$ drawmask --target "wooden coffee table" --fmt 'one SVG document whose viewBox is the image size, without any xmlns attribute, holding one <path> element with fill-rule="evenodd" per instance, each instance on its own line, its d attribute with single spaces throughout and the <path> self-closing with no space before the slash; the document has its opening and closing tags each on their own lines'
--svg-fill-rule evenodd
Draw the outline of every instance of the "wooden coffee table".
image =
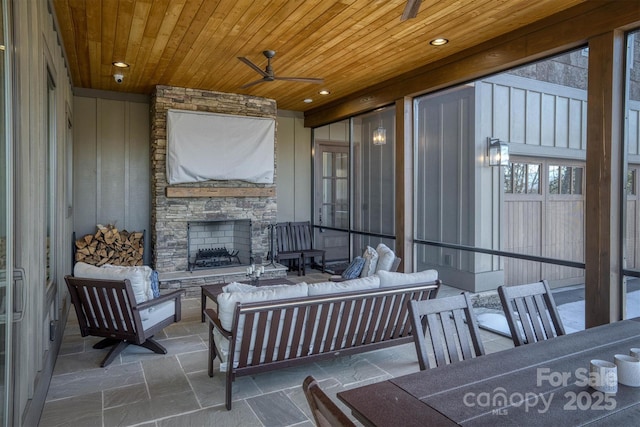
<svg viewBox="0 0 640 427">
<path fill-rule="evenodd" d="M 221 289 L 229 283 L 218 283 L 214 284 L 201 286 L 201 322 L 205 321 L 204 311 L 206 310 L 206 304 L 207 298 L 211 298 L 215 303 L 219 294 L 223 292 Z M 277 278 L 259 279 L 257 286 L 262 286 L 282 284 L 292 285 L 296 283 L 284 278 Z M 239 281 L 239 283 L 254 284 L 252 281 Z"/>
</svg>

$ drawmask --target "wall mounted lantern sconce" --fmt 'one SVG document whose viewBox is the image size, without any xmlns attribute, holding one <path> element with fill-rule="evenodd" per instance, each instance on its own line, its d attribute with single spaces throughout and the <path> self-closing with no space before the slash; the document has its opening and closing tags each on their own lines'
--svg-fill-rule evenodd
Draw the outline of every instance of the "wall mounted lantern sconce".
<svg viewBox="0 0 640 427">
<path fill-rule="evenodd" d="M 489 166 L 509 166 L 509 151 L 508 144 L 496 138 L 487 137 L 487 146 L 489 161 Z"/>
<path fill-rule="evenodd" d="M 386 143 L 386 130 L 382 125 L 382 120 L 379 127 L 373 131 L 373 144 L 376 145 L 385 145 Z"/>
</svg>

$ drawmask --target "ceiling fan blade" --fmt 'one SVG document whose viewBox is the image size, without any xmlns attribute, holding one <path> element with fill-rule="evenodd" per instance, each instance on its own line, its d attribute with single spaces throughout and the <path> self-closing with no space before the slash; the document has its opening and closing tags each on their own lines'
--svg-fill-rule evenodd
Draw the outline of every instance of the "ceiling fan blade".
<svg viewBox="0 0 640 427">
<path fill-rule="evenodd" d="M 237 57 L 238 59 L 244 63 L 257 72 L 264 77 L 268 77 L 268 75 L 266 72 L 256 65 L 251 61 L 245 57 Z"/>
<path fill-rule="evenodd" d="M 260 79 L 246 84 L 240 87 L 240 89 L 244 89 L 266 81 L 268 81 L 264 79 Z"/>
<path fill-rule="evenodd" d="M 420 7 L 421 3 L 422 0 L 407 0 L 407 4 L 406 5 L 403 13 L 401 17 L 401 21 L 405 21 L 405 20 L 414 18 L 416 17 Z"/>
<path fill-rule="evenodd" d="M 321 84 L 324 83 L 324 79 L 320 78 L 312 78 L 292 77 L 274 77 L 275 80 L 291 81 L 309 83 L 317 84 Z"/>
</svg>

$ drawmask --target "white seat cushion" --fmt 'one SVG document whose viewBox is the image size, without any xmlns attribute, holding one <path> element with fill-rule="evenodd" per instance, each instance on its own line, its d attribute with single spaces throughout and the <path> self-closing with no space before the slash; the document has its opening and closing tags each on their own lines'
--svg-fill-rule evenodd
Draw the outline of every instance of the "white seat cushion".
<svg viewBox="0 0 640 427">
<path fill-rule="evenodd" d="M 175 315 L 175 300 L 170 300 L 159 304 L 153 307 L 148 308 L 140 311 L 140 315 L 142 323 L 143 330 L 147 330 L 155 325 L 160 322 L 166 319 Z"/>
<path fill-rule="evenodd" d="M 233 317 L 237 303 L 241 303 L 260 302 L 300 297 L 304 297 L 308 295 L 308 288 L 305 282 L 294 285 L 277 286 L 269 287 L 265 286 L 256 288 L 256 290 L 248 292 L 224 292 L 217 296 L 218 312 L 218 316 L 222 326 L 226 330 L 230 331 L 232 328 Z"/>
<path fill-rule="evenodd" d="M 136 302 L 139 304 L 153 298 L 153 291 L 151 287 L 151 279 L 152 269 L 147 266 L 137 266 L 129 267 L 106 264 L 100 267 L 81 262 L 77 262 L 74 267 L 74 276 L 81 278 L 106 279 L 109 280 L 121 280 L 128 279 L 131 283 Z"/>
<path fill-rule="evenodd" d="M 379 271 L 377 275 L 380 279 L 380 287 L 390 287 L 423 283 L 434 281 L 438 279 L 438 271 L 432 269 L 420 272 L 412 273 L 404 273 L 384 271 Z"/>
<path fill-rule="evenodd" d="M 380 287 L 380 281 L 379 276 L 372 276 L 338 282 L 325 282 L 313 283 L 308 285 L 308 292 L 309 296 L 327 295 L 332 294 L 358 291 L 365 290 L 375 289 Z"/>
</svg>

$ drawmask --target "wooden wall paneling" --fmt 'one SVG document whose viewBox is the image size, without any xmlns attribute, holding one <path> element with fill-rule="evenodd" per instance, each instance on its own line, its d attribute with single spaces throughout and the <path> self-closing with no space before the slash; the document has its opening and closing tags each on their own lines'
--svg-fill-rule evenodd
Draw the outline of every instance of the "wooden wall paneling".
<svg viewBox="0 0 640 427">
<path fill-rule="evenodd" d="M 296 166 L 295 161 L 295 126 L 293 117 L 284 117 L 278 114 L 277 121 L 277 147 L 276 154 L 277 174 L 276 181 L 278 210 L 277 217 L 277 222 L 295 221 L 295 203 L 294 199 L 295 187 Z"/>
<path fill-rule="evenodd" d="M 74 177 L 74 202 L 73 229 L 79 235 L 95 232 L 97 208 L 97 138 L 96 130 L 97 124 L 97 98 L 75 97 L 73 101 L 75 118 L 73 131 L 74 135 L 73 163 Z"/>
<path fill-rule="evenodd" d="M 123 103 L 118 101 L 100 99 L 98 103 L 98 119 L 100 123 L 100 133 L 98 137 L 98 161 L 100 165 L 98 177 L 98 186 L 100 190 L 97 211 L 98 224 L 113 224 L 122 230 L 124 219 L 127 176 L 128 171 L 125 166 L 128 161 L 125 120 L 125 109 Z"/>
<path fill-rule="evenodd" d="M 296 221 L 305 221 L 313 219 L 312 206 L 312 196 L 313 192 L 312 183 L 312 170 L 311 133 L 310 129 L 304 127 L 304 119 L 302 113 L 296 113 L 293 119 L 294 139 L 294 158 L 293 165 L 295 172 L 293 179 L 294 183 L 294 192 L 288 197 L 292 197 L 295 208 L 295 213 L 294 217 Z"/>
<path fill-rule="evenodd" d="M 621 233 L 620 215 L 613 214 L 621 207 L 622 182 L 617 171 L 622 163 L 622 128 L 623 118 L 622 103 L 617 101 L 622 93 L 624 76 L 624 34 L 620 31 L 611 31 L 589 39 L 590 54 L 589 63 L 587 141 L 586 194 L 586 233 L 585 310 L 585 324 L 587 328 L 616 321 L 622 319 L 620 277 L 622 243 L 618 241 Z"/>
<path fill-rule="evenodd" d="M 123 226 L 129 231 L 146 231 L 144 259 L 145 264 L 150 264 L 150 242 L 151 238 L 150 219 L 150 155 L 149 132 L 150 127 L 149 120 L 149 103 L 127 102 L 126 106 L 129 113 L 125 116 L 128 132 L 127 144 L 128 142 L 127 169 L 128 181 L 126 185 L 125 213 Z"/>
</svg>

